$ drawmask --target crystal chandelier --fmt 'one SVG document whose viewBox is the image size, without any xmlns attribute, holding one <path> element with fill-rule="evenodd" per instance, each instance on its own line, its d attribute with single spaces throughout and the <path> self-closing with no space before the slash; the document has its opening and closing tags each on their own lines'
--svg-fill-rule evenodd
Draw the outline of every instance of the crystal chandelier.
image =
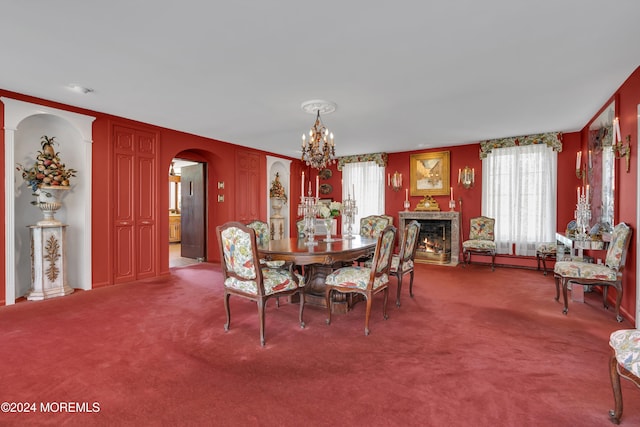
<svg viewBox="0 0 640 427">
<path fill-rule="evenodd" d="M 316 119 L 308 134 L 309 138 L 307 142 L 307 136 L 303 133 L 302 140 L 302 153 L 301 160 L 313 168 L 320 170 L 335 162 L 335 150 L 333 133 L 330 132 L 322 122 L 320 117 L 320 113 L 328 114 L 335 111 L 336 105 L 328 101 L 315 100 L 302 103 L 302 108 L 305 112 L 312 113 L 316 113 Z"/>
</svg>

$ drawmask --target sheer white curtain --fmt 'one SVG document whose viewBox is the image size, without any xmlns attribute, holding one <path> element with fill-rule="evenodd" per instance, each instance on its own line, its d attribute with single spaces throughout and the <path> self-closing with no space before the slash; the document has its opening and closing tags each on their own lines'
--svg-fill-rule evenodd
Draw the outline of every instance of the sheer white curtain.
<svg viewBox="0 0 640 427">
<path fill-rule="evenodd" d="M 370 215 L 380 215 L 385 213 L 385 194 L 384 187 L 385 183 L 384 168 L 379 166 L 376 162 L 370 162 L 358 162 L 345 164 L 342 171 L 343 183 L 342 193 L 345 200 L 349 194 L 353 199 L 355 197 L 358 212 L 354 217 L 354 223 L 352 229 L 354 234 L 358 234 L 360 218 Z M 346 226 L 344 223 L 344 216 L 342 216 L 343 220 L 342 230 L 346 230 Z"/>
<path fill-rule="evenodd" d="M 495 219 L 495 237 L 498 253 L 510 255 L 515 244 L 515 255 L 535 256 L 537 243 L 555 241 L 556 218 L 557 168 L 557 152 L 544 144 L 538 144 L 494 149 L 483 161 L 482 204 L 482 214 Z"/>
</svg>

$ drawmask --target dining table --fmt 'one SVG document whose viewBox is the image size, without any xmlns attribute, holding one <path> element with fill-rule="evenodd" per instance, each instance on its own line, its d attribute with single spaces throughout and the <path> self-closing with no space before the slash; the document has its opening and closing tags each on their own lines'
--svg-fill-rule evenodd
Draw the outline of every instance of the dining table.
<svg viewBox="0 0 640 427">
<path fill-rule="evenodd" d="M 321 236 L 316 236 L 311 245 L 307 239 L 294 237 L 277 240 L 271 240 L 267 243 L 258 246 L 258 255 L 267 260 L 282 260 L 291 263 L 302 272 L 305 278 L 305 303 L 326 307 L 325 292 L 325 277 L 336 269 L 348 265 L 352 265 L 354 261 L 373 254 L 377 243 L 377 239 L 355 235 L 350 239 L 337 236 L 328 241 Z M 349 311 L 355 301 L 342 294 L 334 293 L 331 309 L 333 313 L 345 313 Z"/>
</svg>

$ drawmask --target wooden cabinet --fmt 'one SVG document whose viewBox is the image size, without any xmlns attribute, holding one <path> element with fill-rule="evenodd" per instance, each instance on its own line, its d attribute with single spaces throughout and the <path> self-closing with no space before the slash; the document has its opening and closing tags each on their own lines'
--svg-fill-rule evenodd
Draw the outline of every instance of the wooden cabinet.
<svg viewBox="0 0 640 427">
<path fill-rule="evenodd" d="M 156 273 L 156 209 L 156 171 L 155 152 L 157 135 L 151 132 L 115 125 L 113 129 L 114 161 L 114 255 L 114 283 L 120 283 L 148 277 L 153 277 Z"/>
<path fill-rule="evenodd" d="M 181 242 L 181 215 L 169 215 L 169 242 L 172 243 Z"/>
</svg>

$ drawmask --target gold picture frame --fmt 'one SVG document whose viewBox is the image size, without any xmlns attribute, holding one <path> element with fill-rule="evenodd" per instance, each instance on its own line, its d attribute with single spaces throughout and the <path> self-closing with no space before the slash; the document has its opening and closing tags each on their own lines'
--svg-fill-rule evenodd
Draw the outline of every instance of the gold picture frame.
<svg viewBox="0 0 640 427">
<path fill-rule="evenodd" d="M 418 154 L 410 155 L 410 192 L 411 196 L 442 195 L 450 195 L 450 152 L 447 151 Z"/>
</svg>

